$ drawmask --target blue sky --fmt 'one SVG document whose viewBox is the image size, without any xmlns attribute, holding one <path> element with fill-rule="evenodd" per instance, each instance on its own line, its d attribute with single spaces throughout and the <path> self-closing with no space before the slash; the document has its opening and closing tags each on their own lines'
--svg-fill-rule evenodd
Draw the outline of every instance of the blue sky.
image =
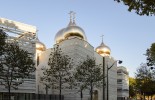
<svg viewBox="0 0 155 100">
<path fill-rule="evenodd" d="M 114 0 L 1 0 L 0 11 L 1 12 L 0 17 L 6 18 L 17 21 L 36 26 L 38 30 L 38 36 L 41 41 L 49 48 L 53 46 L 55 34 L 62 28 L 67 27 L 69 20 L 69 12 L 72 11 L 76 12 L 76 24 L 83 28 L 86 34 L 89 43 L 96 48 L 96 47 L 100 45 L 101 41 L 101 35 L 104 34 L 104 43 L 111 48 L 111 55 L 116 59 L 124 60 L 123 61 L 122 65 L 128 68 L 130 72 L 130 76 L 134 76 L 136 69 L 142 62 L 146 62 L 144 54 L 147 48 L 149 48 L 152 43 L 155 42 L 155 17 L 140 16 L 133 12 L 128 12 L 125 5 L 114 2 Z"/>
</svg>

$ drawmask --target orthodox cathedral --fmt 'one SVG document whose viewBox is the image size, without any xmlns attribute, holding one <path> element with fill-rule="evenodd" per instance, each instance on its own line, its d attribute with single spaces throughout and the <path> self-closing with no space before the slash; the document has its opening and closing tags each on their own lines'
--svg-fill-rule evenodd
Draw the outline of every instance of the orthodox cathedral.
<svg viewBox="0 0 155 100">
<path fill-rule="evenodd" d="M 55 38 L 55 45 L 59 45 L 59 46 L 62 50 L 62 52 L 69 56 L 69 57 L 73 59 L 74 64 L 77 65 L 79 61 L 82 61 L 86 59 L 87 57 L 88 56 L 95 59 L 96 60 L 96 64 L 101 64 L 102 66 L 102 71 L 105 75 L 104 76 L 107 76 L 106 74 L 107 67 L 113 66 L 112 67 L 109 71 L 108 69 L 108 81 L 108 91 L 110 95 L 109 98 L 109 100 L 117 100 L 117 61 L 110 55 L 111 51 L 109 47 L 104 44 L 103 39 L 102 40 L 101 44 L 96 48 L 95 48 L 87 41 L 87 37 L 84 31 L 81 27 L 77 25 L 75 21 L 75 17 L 74 12 L 71 12 L 70 15 L 70 19 L 69 23 L 66 27 L 61 29 L 56 33 Z M 41 77 L 42 76 L 41 71 L 42 67 L 48 66 L 48 62 L 49 56 L 52 51 L 52 49 L 50 48 L 43 51 L 42 51 L 39 53 L 37 58 L 39 58 L 38 61 L 39 62 L 37 71 L 36 75 L 38 78 L 37 77 L 37 81 L 39 88 L 36 90 L 42 93 L 43 93 L 47 92 L 42 88 L 46 88 L 39 82 L 39 77 Z M 94 100 L 104 100 L 103 97 L 106 99 L 107 89 L 106 81 L 105 81 L 102 87 L 100 88 L 96 88 L 94 91 Z M 77 93 L 77 90 L 62 90 L 64 95 L 65 100 L 73 100 L 81 100 L 80 95 L 80 93 Z M 88 100 L 90 95 L 89 96 L 89 91 L 86 90 L 83 94 L 83 100 Z M 48 94 L 52 94 L 57 92 L 51 89 L 52 90 L 48 90 Z M 41 45 L 42 48 L 39 49 L 44 50 L 44 45 Z M 106 80 L 106 77 L 105 78 L 104 80 Z"/>
<path fill-rule="evenodd" d="M 61 48 L 62 52 L 69 56 L 73 61 L 76 67 L 77 64 L 78 66 L 78 62 L 85 60 L 88 56 L 95 59 L 96 63 L 97 64 L 101 64 L 101 68 L 103 73 L 105 77 L 103 77 L 103 83 L 102 87 L 98 88 L 95 88 L 93 92 L 93 100 L 117 100 L 117 85 L 118 87 L 117 80 L 117 61 L 119 60 L 115 60 L 111 55 L 111 51 L 109 47 L 103 42 L 103 37 L 99 46 L 95 48 L 87 41 L 87 37 L 84 31 L 81 27 L 76 24 L 75 18 L 75 14 L 74 12 L 70 12 L 70 20 L 68 24 L 68 25 L 57 32 L 54 39 L 55 43 L 52 48 L 47 49 L 43 43 L 38 39 L 37 35 L 37 31 L 36 27 L 21 23 L 13 21 L 8 20 L 3 18 L 0 18 L 0 28 L 5 30 L 9 26 L 8 24 L 6 28 L 5 25 L 7 20 L 7 23 L 12 25 L 9 32 L 15 33 L 20 32 L 20 33 L 16 34 L 19 36 L 15 36 L 9 37 L 18 40 L 22 48 L 27 50 L 34 54 L 34 59 L 35 63 L 36 71 L 32 76 L 30 79 L 25 79 L 23 84 L 20 86 L 18 90 L 10 90 L 14 93 L 21 93 L 22 97 L 18 97 L 21 98 L 29 98 L 33 97 L 29 94 L 48 94 L 58 94 L 58 91 L 55 90 L 50 88 L 48 90 L 40 81 L 40 77 L 44 76 L 43 75 L 43 69 L 49 68 L 48 64 L 49 56 L 52 51 L 53 53 L 53 49 L 57 44 Z M 64 96 L 64 100 L 81 100 L 81 96 L 79 91 L 78 93 L 76 89 L 71 90 L 67 89 L 62 89 L 62 95 Z M 82 100 L 89 100 L 90 97 L 89 90 L 84 90 Z M 7 92 L 6 91 L 4 87 L 0 87 L 0 93 L 1 93 Z M 3 97 L 3 96 L 4 95 L 0 94 L 0 98 Z M 32 100 L 30 99 L 21 99 L 24 100 Z M 14 26 L 11 24 L 13 22 Z M 13 29 L 16 28 L 15 30 Z"/>
</svg>

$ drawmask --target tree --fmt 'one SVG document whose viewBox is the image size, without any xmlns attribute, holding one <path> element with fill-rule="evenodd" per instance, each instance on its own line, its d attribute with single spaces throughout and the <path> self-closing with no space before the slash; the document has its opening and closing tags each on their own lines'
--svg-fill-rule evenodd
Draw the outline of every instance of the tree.
<svg viewBox="0 0 155 100">
<path fill-rule="evenodd" d="M 7 36 L 5 32 L 4 31 L 0 29 L 0 57 L 4 52 L 4 50 L 5 40 Z"/>
<path fill-rule="evenodd" d="M 136 85 L 137 89 L 141 95 L 143 95 L 145 99 L 146 94 L 147 95 L 151 95 L 155 94 L 155 90 L 154 92 L 155 89 L 155 86 L 154 81 L 155 83 L 154 79 L 155 77 L 155 73 L 151 70 L 150 69 L 147 65 L 148 64 L 141 64 L 140 68 L 137 69 L 136 78 Z"/>
<path fill-rule="evenodd" d="M 137 89 L 136 88 L 136 83 L 135 79 L 130 77 L 129 80 L 129 97 L 134 98 L 135 97 L 137 93 L 136 94 Z"/>
<path fill-rule="evenodd" d="M 96 87 L 100 85 L 101 85 L 101 81 L 103 78 L 103 74 L 102 74 L 100 65 L 96 65 L 95 60 L 88 57 L 87 58 L 87 59 L 79 64 L 76 69 L 76 71 L 74 75 L 77 82 L 81 82 L 82 84 L 80 88 L 83 89 L 90 89 L 90 98 L 91 96 L 90 100 L 94 99 L 92 97 L 93 93 L 93 89 L 96 85 Z"/>
<path fill-rule="evenodd" d="M 155 15 L 155 0 L 115 0 L 113 1 L 121 2 L 128 6 L 128 11 L 132 12 L 130 11 L 135 10 L 135 12 L 139 15 L 145 15 L 150 16 Z"/>
<path fill-rule="evenodd" d="M 18 89 L 18 86 L 23 83 L 22 79 L 29 77 L 30 74 L 35 71 L 34 62 L 32 58 L 32 55 L 26 51 L 22 49 L 17 45 L 19 44 L 13 41 L 9 41 L 11 42 L 5 42 L 3 46 L 4 48 L 3 53 L 4 54 L 0 56 L 0 84 L 4 86 L 8 89 L 9 95 L 9 100 L 10 100 L 10 93 L 11 88 L 16 89 Z"/>
<path fill-rule="evenodd" d="M 147 61 L 147 65 L 150 66 L 154 66 L 155 64 L 155 43 L 153 43 L 150 48 L 146 50 Z M 153 69 L 153 67 L 150 68 Z"/>
<path fill-rule="evenodd" d="M 59 89 L 59 94 L 60 100 L 61 100 L 61 94 L 62 94 L 61 90 L 65 88 L 69 88 L 70 86 L 66 84 L 69 84 L 69 82 L 71 79 L 71 71 L 73 64 L 72 65 L 72 61 L 71 57 L 70 59 L 68 55 L 64 55 L 59 47 L 59 46 L 58 44 L 50 54 L 48 64 L 49 66 L 50 67 L 43 72 L 44 76 L 42 78 L 41 76 L 41 81 L 43 81 L 47 84 L 46 85 L 48 84 L 50 88 L 51 87 L 53 89 Z"/>
<path fill-rule="evenodd" d="M 48 94 L 48 90 L 50 87 L 50 85 L 45 78 L 45 76 L 41 77 L 40 78 L 40 84 L 41 82 L 44 86 L 44 88 L 46 92 L 46 97 Z M 42 69 L 42 70 L 46 71 L 43 69 Z"/>
</svg>

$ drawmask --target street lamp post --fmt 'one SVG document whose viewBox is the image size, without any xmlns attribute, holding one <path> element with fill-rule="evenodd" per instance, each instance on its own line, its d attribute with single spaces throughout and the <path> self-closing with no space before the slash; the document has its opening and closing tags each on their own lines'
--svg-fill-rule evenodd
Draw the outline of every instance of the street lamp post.
<svg viewBox="0 0 155 100">
<path fill-rule="evenodd" d="M 105 100 L 105 57 L 103 57 L 103 70 L 102 68 L 103 72 L 103 91 L 102 89 L 103 93 L 103 99 L 101 100 Z"/>
<path fill-rule="evenodd" d="M 107 73 L 107 100 L 109 100 L 109 75 L 108 77 L 109 73 L 108 73 L 110 69 L 114 66 L 114 64 L 118 61 L 119 65 L 120 64 L 123 62 L 121 60 L 116 60 L 109 68 L 107 64 L 107 71 L 106 69 Z"/>
</svg>

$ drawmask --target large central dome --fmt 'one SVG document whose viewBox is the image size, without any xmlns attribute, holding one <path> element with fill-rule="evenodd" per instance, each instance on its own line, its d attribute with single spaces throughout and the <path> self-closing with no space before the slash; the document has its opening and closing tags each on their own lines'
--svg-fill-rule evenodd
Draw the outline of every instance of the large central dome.
<svg viewBox="0 0 155 100">
<path fill-rule="evenodd" d="M 67 27 L 62 29 L 58 31 L 55 37 L 55 43 L 59 43 L 63 41 L 64 40 L 74 38 L 76 37 L 77 38 L 87 41 L 87 39 L 84 31 L 81 27 L 77 26 L 75 22 L 75 18 L 74 14 L 76 14 L 74 12 L 70 12 L 71 16 L 70 14 L 70 21 Z M 73 20 L 72 18 L 73 16 Z"/>
</svg>

